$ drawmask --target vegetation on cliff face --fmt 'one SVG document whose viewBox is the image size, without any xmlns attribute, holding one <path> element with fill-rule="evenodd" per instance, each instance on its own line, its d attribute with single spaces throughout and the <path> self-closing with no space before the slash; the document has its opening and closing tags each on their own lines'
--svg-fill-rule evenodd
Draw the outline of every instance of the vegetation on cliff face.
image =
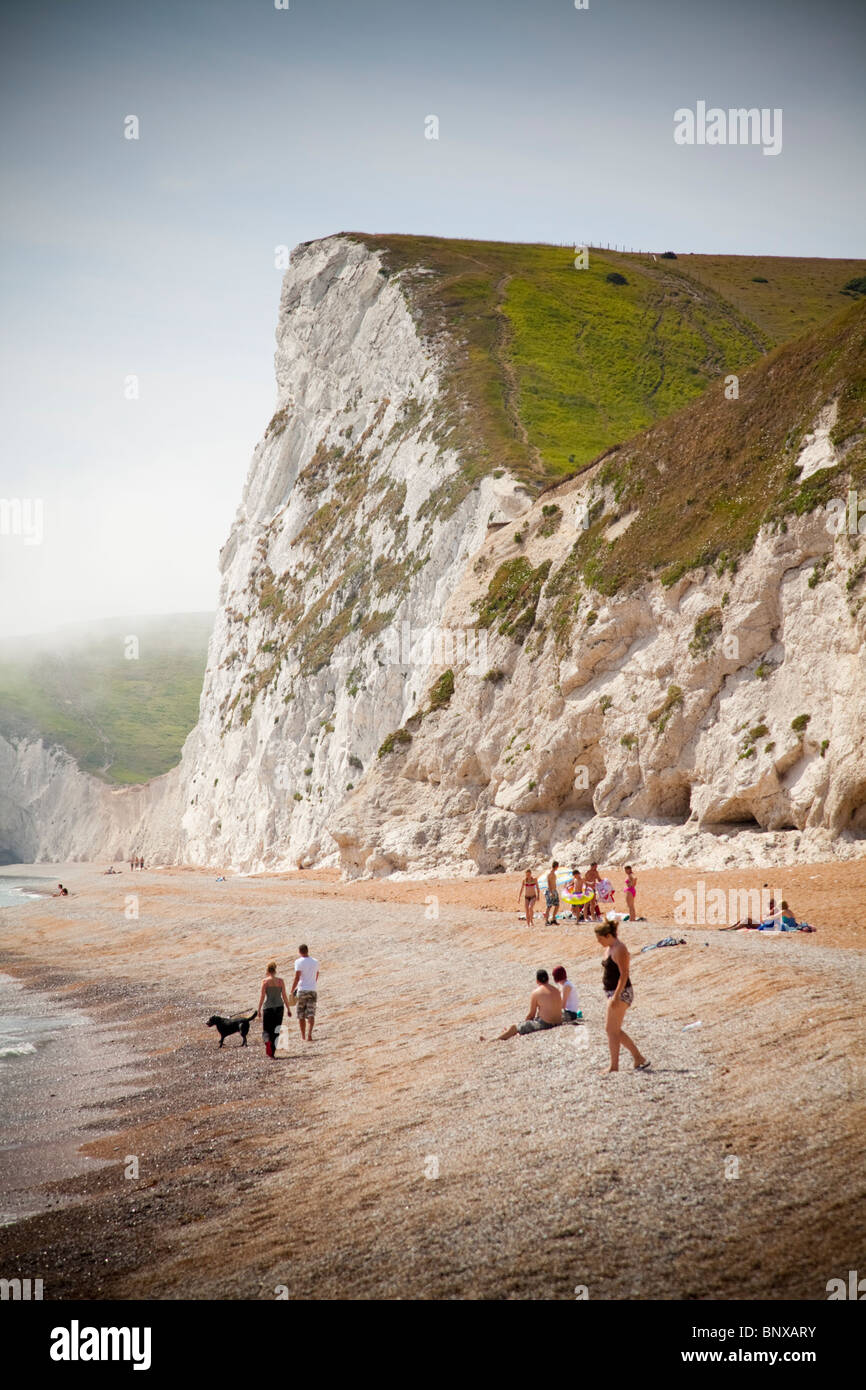
<svg viewBox="0 0 866 1390">
<path fill-rule="evenodd" d="M 443 394 L 430 415 L 415 397 L 407 400 L 383 444 L 367 443 L 391 401 L 382 399 L 372 426 L 355 439 L 351 427 L 329 431 L 298 478 L 297 488 L 315 506 L 293 543 L 298 553 L 289 573 L 274 577 L 263 563 L 251 578 L 248 606 L 270 619 L 258 652 L 244 655 L 249 667 L 225 707 L 226 724 L 247 722 L 258 694 L 274 684 L 286 659 L 298 658 L 302 677 L 327 667 L 340 643 L 355 630 L 368 639 L 387 626 L 428 557 L 435 523 L 451 514 L 484 474 L 510 470 L 533 491 L 580 469 L 613 445 L 610 476 L 621 512 L 638 505 L 647 485 L 658 486 L 637 457 L 626 457 L 618 443 L 708 391 L 718 394 L 720 376 L 742 372 L 794 323 L 817 323 L 839 303 L 839 292 L 860 264 L 728 257 L 666 259 L 590 251 L 588 269 L 577 270 L 572 249 L 396 236 L 357 238 L 381 255 L 389 278 L 399 271 L 406 302 L 423 336 L 435 343 L 443 368 Z M 634 549 L 607 544 L 602 531 L 610 522 L 600 502 L 590 516 L 591 526 L 548 591 L 558 597 L 553 619 L 559 640 L 567 640 L 579 601 L 579 584 L 611 594 L 624 582 L 614 559 Z M 418 432 L 438 448 L 457 450 L 461 467 L 436 485 L 416 513 L 426 529 L 411 555 L 407 550 L 406 485 L 391 483 L 380 467 L 381 451 Z M 552 562 L 534 566 L 527 560 L 495 575 L 478 620 L 523 644 L 531 631 Z M 532 535 L 551 538 L 565 520 L 557 502 L 547 502 Z M 370 528 L 384 519 L 392 535 L 388 552 L 373 559 Z M 668 579 L 691 561 L 674 559 L 665 566 Z M 279 415 L 268 428 L 275 433 L 286 423 Z"/>
<path fill-rule="evenodd" d="M 845 495 L 849 487 L 866 493 L 866 303 L 858 302 L 828 324 L 770 353 L 738 377 L 738 396 L 729 398 L 722 383 L 715 384 L 700 400 L 610 452 L 593 480 L 597 501 L 567 558 L 555 569 L 544 596 L 557 599 L 552 622 L 566 626 L 582 586 L 608 595 L 632 589 L 654 576 L 669 586 L 692 569 L 713 566 L 718 574 L 735 570 L 739 558 L 750 550 L 762 525 L 784 529 L 786 516 L 801 515 Z M 839 454 L 839 462 L 802 480 L 796 458 L 822 410 L 835 400 L 839 410 L 830 437 Z M 608 541 L 604 536 L 615 517 L 635 513 L 626 533 Z M 700 656 L 702 635 L 696 630 L 693 655 Z"/>
<path fill-rule="evenodd" d="M 535 569 L 525 557 L 518 557 L 499 566 L 491 580 L 485 597 L 476 601 L 479 627 L 486 628 L 495 627 L 499 634 L 510 636 L 516 643 L 522 643 L 533 627 L 542 589 L 551 567 L 551 560 L 546 560 Z"/>
<path fill-rule="evenodd" d="M 428 712 L 431 713 L 447 706 L 451 699 L 455 688 L 455 680 L 453 670 L 448 668 L 431 687 L 428 693 Z"/>
<path fill-rule="evenodd" d="M 428 551 L 423 543 L 407 554 L 403 549 L 409 524 L 405 511 L 406 483 L 392 481 L 380 466 L 381 451 L 368 443 L 390 403 L 387 397 L 377 403 L 370 426 L 354 441 L 348 426 L 339 436 L 345 441 L 338 446 L 323 439 L 298 477 L 297 488 L 315 506 L 293 540 L 293 565 L 277 577 L 266 560 L 280 519 L 275 520 L 258 542 L 255 566 L 249 577 L 244 604 L 247 611 L 228 611 L 229 622 L 239 625 L 238 645 L 245 659 L 252 662 L 231 698 L 222 702 L 223 733 L 236 721 L 245 726 L 259 694 L 274 684 L 287 658 L 298 657 L 301 676 L 310 676 L 328 665 L 339 644 L 355 629 L 365 638 L 374 637 L 387 626 L 416 573 L 425 563 Z M 394 444 L 420 421 L 418 402 L 409 402 L 387 437 Z M 244 635 L 251 613 L 267 618 L 266 637 L 252 654 Z M 378 522 L 386 522 L 389 534 L 388 548 L 374 559 L 369 529 Z M 334 576 L 321 588 L 324 575 Z"/>
<path fill-rule="evenodd" d="M 379 748 L 377 756 L 381 759 L 391 753 L 405 751 L 412 740 L 412 731 L 417 729 L 425 717 L 447 707 L 454 693 L 455 679 L 453 670 L 449 668 L 440 675 L 430 688 L 427 695 L 428 703 L 426 707 L 417 711 L 408 719 L 407 724 L 388 734 Z"/>
</svg>

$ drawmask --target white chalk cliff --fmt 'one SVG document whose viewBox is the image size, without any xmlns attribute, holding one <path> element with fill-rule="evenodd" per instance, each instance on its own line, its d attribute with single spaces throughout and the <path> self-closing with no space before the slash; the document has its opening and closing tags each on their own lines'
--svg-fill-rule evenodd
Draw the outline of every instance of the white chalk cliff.
<svg viewBox="0 0 866 1390">
<path fill-rule="evenodd" d="M 21 847 L 23 859 L 143 854 L 150 860 L 255 869 L 329 863 L 354 874 L 510 871 L 547 854 L 717 864 L 859 854 L 866 846 L 866 771 L 863 759 L 866 695 L 861 613 L 850 599 L 850 568 L 855 538 L 829 528 L 824 510 L 793 519 L 785 532 L 763 531 L 734 576 L 692 571 L 667 588 L 655 580 L 619 598 L 585 597 L 566 648 L 544 627 L 557 599 L 539 579 L 528 638 L 485 626 L 486 653 L 407 655 L 404 631 L 476 631 L 492 575 L 519 555 L 546 580 L 569 556 L 580 502 L 611 513 L 607 538 L 628 545 L 629 515 L 620 517 L 595 468 L 536 500 L 502 469 L 468 485 L 444 423 L 443 359 L 436 342 L 423 338 L 411 310 L 412 272 L 389 275 L 377 250 L 337 235 L 296 249 L 284 280 L 277 334 L 275 412 L 253 457 L 238 514 L 221 556 L 222 588 L 196 728 L 187 740 L 179 768 L 143 788 L 113 791 L 82 774 L 66 755 L 37 744 L 0 745 L 0 838 Z M 815 419 L 803 470 L 831 466 L 831 414 Z M 548 535 L 541 508 L 554 503 L 565 519 Z"/>
</svg>

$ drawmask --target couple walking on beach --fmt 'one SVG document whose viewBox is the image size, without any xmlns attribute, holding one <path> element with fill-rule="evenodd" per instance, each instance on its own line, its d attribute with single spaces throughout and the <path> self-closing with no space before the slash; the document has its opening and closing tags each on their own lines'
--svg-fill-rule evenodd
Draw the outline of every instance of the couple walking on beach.
<svg viewBox="0 0 866 1390">
<path fill-rule="evenodd" d="M 277 963 L 273 960 L 268 963 L 262 984 L 257 1013 L 261 1013 L 266 1055 L 274 1059 L 277 1039 L 284 1015 L 284 1008 L 291 1017 L 291 1005 L 295 1003 L 302 1040 L 312 1043 L 318 996 L 317 985 L 319 973 L 319 962 L 309 954 L 309 947 L 304 943 L 298 947 L 299 955 L 294 964 L 294 978 L 288 995 L 284 979 L 277 975 Z"/>
<path fill-rule="evenodd" d="M 606 1025 L 610 1056 L 609 1072 L 618 1072 L 620 1051 L 623 1045 L 633 1058 L 635 1070 L 645 1070 L 651 1065 L 622 1027 L 625 1015 L 635 996 L 630 978 L 630 954 L 624 943 L 618 939 L 616 919 L 611 915 L 595 927 L 595 934 L 599 945 L 605 947 L 602 959 L 602 986 L 607 1000 Z M 576 1019 L 577 995 L 562 966 L 554 969 L 554 979 L 560 988 L 550 984 L 547 970 L 537 970 L 536 987 L 531 996 L 528 1017 L 519 1025 L 512 1025 L 495 1040 L 506 1040 L 516 1036 L 547 1030 Z"/>
</svg>

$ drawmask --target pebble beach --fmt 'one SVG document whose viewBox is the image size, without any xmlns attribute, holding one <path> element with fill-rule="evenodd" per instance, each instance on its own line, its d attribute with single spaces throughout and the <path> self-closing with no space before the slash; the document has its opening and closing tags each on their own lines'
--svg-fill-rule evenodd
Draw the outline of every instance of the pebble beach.
<svg viewBox="0 0 866 1390">
<path fill-rule="evenodd" d="M 608 1075 L 598 947 L 591 926 L 566 922 L 529 931 L 517 912 L 518 875 L 459 880 L 341 882 L 327 871 L 216 880 L 218 870 L 156 869 L 105 878 L 99 865 L 38 866 L 70 887 L 70 898 L 30 900 L 0 913 L 0 971 L 27 994 L 27 1007 L 77 1019 L 33 1055 L 9 1058 L 4 1075 L 0 1274 L 42 1278 L 48 1298 L 421 1299 L 825 1299 L 827 1282 L 862 1263 L 866 935 L 859 923 L 866 897 L 866 863 L 854 861 L 787 868 L 778 887 L 817 929 L 815 935 L 721 932 L 714 926 L 674 925 L 673 891 L 697 876 L 680 869 L 638 872 L 640 922 L 623 924 L 636 996 L 625 1025 L 653 1064 L 637 1074 L 624 1053 L 619 1074 Z M 287 978 L 302 940 L 321 963 L 319 1014 L 313 1044 L 303 1043 L 293 1018 L 274 1062 L 265 1058 L 257 1019 L 244 1049 L 235 1035 L 219 1050 L 208 1016 L 254 1011 L 265 963 L 273 955 Z M 563 964 L 578 988 L 584 1023 L 502 1043 L 479 1041 L 524 1018 L 536 968 Z M 702 875 L 708 887 L 760 887 L 766 878 L 740 870 Z M 686 944 L 640 953 L 672 931 Z"/>
</svg>

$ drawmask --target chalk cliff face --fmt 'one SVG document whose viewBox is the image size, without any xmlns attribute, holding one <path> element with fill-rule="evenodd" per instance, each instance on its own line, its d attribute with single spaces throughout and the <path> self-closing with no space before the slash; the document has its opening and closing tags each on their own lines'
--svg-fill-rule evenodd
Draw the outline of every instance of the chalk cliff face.
<svg viewBox="0 0 866 1390">
<path fill-rule="evenodd" d="M 666 589 L 657 582 L 624 599 L 588 597 L 565 647 L 558 649 L 551 631 L 557 595 L 541 594 L 536 615 L 539 638 L 518 645 L 512 633 L 490 635 L 488 680 L 457 668 L 449 707 L 428 715 L 396 752 L 379 759 L 370 777 L 330 822 L 348 872 L 489 872 L 532 864 L 552 852 L 563 862 L 700 862 L 709 867 L 860 854 L 866 822 L 866 776 L 862 735 L 866 705 L 862 614 L 853 612 L 847 585 L 852 548 L 846 535 L 838 537 L 828 560 L 827 513 L 813 513 L 776 535 L 762 534 L 735 576 L 698 570 Z M 444 621 L 455 626 L 477 617 L 485 589 L 473 575 L 455 594 Z M 593 490 L 593 471 L 542 499 L 579 519 Z M 533 544 L 525 560 L 536 572 L 561 561 L 574 533 Z M 502 531 L 483 551 L 483 577 L 515 555 L 514 537 Z M 541 500 L 521 525 L 527 532 L 542 519 Z"/>
<path fill-rule="evenodd" d="M 337 846 L 327 826 L 334 812 L 372 767 L 385 732 L 402 724 L 423 697 L 428 664 L 398 661 L 407 627 L 415 637 L 435 626 L 491 521 L 514 519 L 529 507 L 532 497 L 508 476 L 486 478 L 473 490 L 464 485 L 460 458 L 446 443 L 440 409 L 440 367 L 435 344 L 421 342 L 402 285 L 389 279 L 379 256 L 352 239 L 334 237 L 297 249 L 283 283 L 276 357 L 278 395 L 275 413 L 254 455 L 237 518 L 221 556 L 222 590 L 202 697 L 200 723 L 186 743 L 178 780 L 181 789 L 173 826 L 164 801 L 147 823 L 145 841 L 151 856 L 252 868 L 337 860 Z"/>
<path fill-rule="evenodd" d="M 103 861 L 126 858 L 145 811 L 161 796 L 169 778 L 160 779 L 150 787 L 114 789 L 81 771 L 74 759 L 62 749 L 47 747 L 40 740 L 23 740 L 13 743 L 0 737 L 0 844 L 5 862 L 61 862 L 71 859 Z"/>
<path fill-rule="evenodd" d="M 142 788 L 112 790 L 86 777 L 66 755 L 38 744 L 0 745 L 0 839 L 24 859 L 124 857 L 135 849 L 153 861 L 233 866 L 241 870 L 337 863 L 349 874 L 512 871 L 554 851 L 561 860 L 734 863 L 857 854 L 866 848 L 866 775 L 862 749 L 866 710 L 858 534 L 830 526 L 824 502 L 776 526 L 763 526 L 737 566 L 686 568 L 682 576 L 630 584 L 606 597 L 571 560 L 590 520 L 602 555 L 633 544 L 639 507 L 623 501 L 603 462 L 537 498 L 505 468 L 468 469 L 460 451 L 444 341 L 419 327 L 412 300 L 424 269 L 392 274 L 380 252 L 354 237 L 336 236 L 298 248 L 284 279 L 277 336 L 275 412 L 253 457 L 237 518 L 221 555 L 222 587 L 196 729 L 188 738 L 179 768 Z M 800 421 L 800 481 L 840 465 L 835 399 L 817 399 L 808 421 Z"/>
</svg>

